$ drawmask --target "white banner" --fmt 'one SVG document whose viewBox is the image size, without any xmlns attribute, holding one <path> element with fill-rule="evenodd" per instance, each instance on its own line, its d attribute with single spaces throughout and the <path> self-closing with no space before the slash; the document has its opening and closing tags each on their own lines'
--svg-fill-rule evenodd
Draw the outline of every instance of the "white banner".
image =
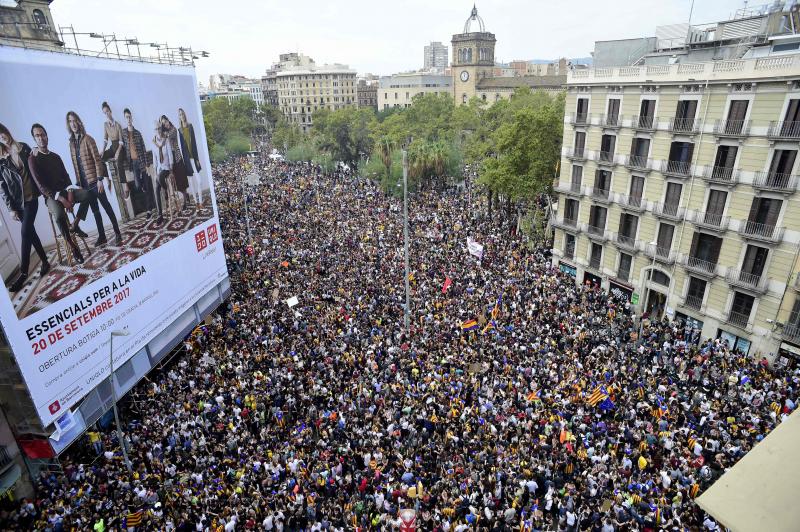
<svg viewBox="0 0 800 532">
<path fill-rule="evenodd" d="M 484 246 L 471 239 L 471 237 L 467 237 L 467 244 L 468 252 L 479 259 L 482 259 Z"/>
<path fill-rule="evenodd" d="M 32 154 L 24 162 L 30 167 L 18 173 L 25 182 L 22 189 L 5 186 L 0 204 L 0 269 L 6 289 L 0 291 L 0 320 L 42 422 L 47 425 L 66 412 L 109 375 L 111 332 L 125 330 L 130 334 L 113 338 L 113 366 L 116 370 L 227 275 L 201 111 L 193 68 L 112 60 L 0 47 L 0 91 L 5 103 L 0 111 L 0 142 L 15 144 L 13 150 Z M 79 227 L 89 235 L 65 237 L 63 229 L 77 219 L 83 207 L 86 211 Z M 19 199 L 33 195 L 36 208 L 14 213 Z M 23 237 L 18 218 L 33 225 L 38 241 Z M 32 257 L 27 278 L 20 278 L 24 253 Z M 74 206 L 60 200 L 72 196 Z M 42 263 L 50 266 L 42 278 Z M 39 240 L 45 256 L 36 247 Z"/>
</svg>

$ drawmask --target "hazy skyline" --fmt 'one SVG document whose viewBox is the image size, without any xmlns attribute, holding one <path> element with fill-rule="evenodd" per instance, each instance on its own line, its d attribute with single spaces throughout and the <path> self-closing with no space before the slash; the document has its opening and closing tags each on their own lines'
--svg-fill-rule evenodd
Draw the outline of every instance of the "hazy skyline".
<svg viewBox="0 0 800 532">
<path fill-rule="evenodd" d="M 455 0 L 426 1 L 402 0 L 386 5 L 380 2 L 363 0 L 346 0 L 334 3 L 315 0 L 274 1 L 146 0 L 55 0 L 50 6 L 56 25 L 73 25 L 76 31 L 114 33 L 119 37 L 136 37 L 143 42 L 163 42 L 207 51 L 212 55 L 196 62 L 198 81 L 206 84 L 211 73 L 227 73 L 259 77 L 283 52 L 298 51 L 314 58 L 317 63 L 339 62 L 347 64 L 360 73 L 386 74 L 422 68 L 423 46 L 431 41 L 440 41 L 449 46 L 452 34 L 460 33 L 473 5 L 473 1 Z M 636 0 L 552 2 L 534 2 L 522 0 L 493 0 L 476 3 L 488 30 L 497 36 L 496 59 L 501 60 L 590 56 L 595 41 L 654 35 L 656 25 L 688 22 L 691 0 Z M 691 22 L 697 24 L 714 22 L 726 18 L 745 4 L 737 0 L 696 0 Z M 402 6 L 393 12 L 389 6 Z"/>
</svg>

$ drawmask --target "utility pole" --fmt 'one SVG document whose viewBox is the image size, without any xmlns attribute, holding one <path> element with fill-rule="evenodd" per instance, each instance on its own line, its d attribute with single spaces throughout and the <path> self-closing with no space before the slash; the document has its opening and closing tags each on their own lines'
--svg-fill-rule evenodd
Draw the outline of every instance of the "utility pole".
<svg viewBox="0 0 800 532">
<path fill-rule="evenodd" d="M 407 151 L 403 148 L 402 153 L 403 181 L 403 194 L 404 216 L 404 249 L 405 271 L 405 302 L 404 323 L 407 335 L 410 333 L 410 283 L 409 278 L 410 274 L 409 257 L 409 238 L 408 215 L 408 201 L 407 180 L 408 170 Z"/>
<path fill-rule="evenodd" d="M 115 419 L 117 434 L 125 463 L 129 473 L 132 473 L 132 466 L 128 456 L 121 424 L 120 421 L 118 412 L 116 391 L 114 381 L 113 340 L 114 336 L 126 336 L 130 333 L 124 331 L 112 331 L 110 339 L 110 382 L 112 390 L 112 395 L 113 411 Z"/>
</svg>

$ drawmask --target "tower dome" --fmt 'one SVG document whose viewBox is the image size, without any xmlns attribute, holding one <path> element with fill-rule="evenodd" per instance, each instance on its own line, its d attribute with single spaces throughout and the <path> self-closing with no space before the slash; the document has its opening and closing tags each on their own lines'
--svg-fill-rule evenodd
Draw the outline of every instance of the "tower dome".
<svg viewBox="0 0 800 532">
<path fill-rule="evenodd" d="M 463 31 L 464 34 L 470 33 L 472 22 L 475 21 L 478 23 L 479 31 L 484 34 L 485 30 L 485 26 L 483 20 L 479 15 L 475 3 L 468 18 L 465 23 Z"/>
</svg>

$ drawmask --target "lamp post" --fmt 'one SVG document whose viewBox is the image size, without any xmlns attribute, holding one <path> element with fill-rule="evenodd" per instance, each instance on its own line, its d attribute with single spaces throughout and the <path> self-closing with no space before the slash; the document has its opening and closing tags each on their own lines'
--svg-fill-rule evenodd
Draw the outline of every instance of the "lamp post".
<svg viewBox="0 0 800 532">
<path fill-rule="evenodd" d="M 114 381 L 113 339 L 116 336 L 128 336 L 129 332 L 125 330 L 119 331 L 112 331 L 110 341 L 110 374 L 112 393 L 113 410 L 117 431 L 117 435 L 120 445 L 125 463 L 129 473 L 132 472 L 132 466 L 128 456 L 124 439 L 124 435 L 120 421 L 118 412 L 116 391 Z"/>
<path fill-rule="evenodd" d="M 403 181 L 404 228 L 404 250 L 405 272 L 405 302 L 404 323 L 407 335 L 410 331 L 410 284 L 409 277 L 410 273 L 409 258 L 409 240 L 408 217 L 408 205 L 407 182 L 408 169 L 407 150 L 403 149 L 402 152 Z"/>
</svg>

